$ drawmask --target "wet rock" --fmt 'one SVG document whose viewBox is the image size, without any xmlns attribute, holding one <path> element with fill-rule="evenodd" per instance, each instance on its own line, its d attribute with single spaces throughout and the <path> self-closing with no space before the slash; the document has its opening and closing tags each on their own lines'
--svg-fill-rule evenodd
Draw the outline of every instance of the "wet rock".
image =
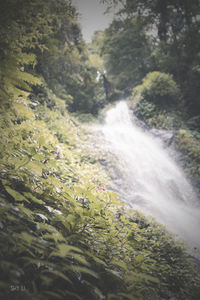
<svg viewBox="0 0 200 300">
<path fill-rule="evenodd" d="M 178 131 L 166 130 L 152 129 L 150 132 L 155 136 L 161 139 L 166 147 L 170 147 L 172 144 L 174 140 L 175 136 L 177 132 Z"/>
</svg>

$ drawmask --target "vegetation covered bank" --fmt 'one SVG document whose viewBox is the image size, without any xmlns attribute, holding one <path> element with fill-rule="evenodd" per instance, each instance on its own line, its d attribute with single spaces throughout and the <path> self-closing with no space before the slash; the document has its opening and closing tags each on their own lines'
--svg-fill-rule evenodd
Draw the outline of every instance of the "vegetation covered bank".
<svg viewBox="0 0 200 300">
<path fill-rule="evenodd" d="M 86 160 L 84 140 L 88 135 L 67 110 L 81 110 L 90 105 L 93 91 L 99 91 L 99 87 L 93 76 L 93 70 L 85 68 L 88 64 L 79 27 L 76 20 L 76 12 L 70 1 L 36 1 L 8 0 L 2 5 L 1 16 L 1 50 L 0 109 L 1 113 L 0 122 L 1 141 L 0 158 L 0 242 L 1 246 L 0 257 L 0 294 L 3 299 L 29 300 L 40 299 L 100 300 L 105 299 L 157 299 L 198 300 L 200 292 L 200 279 L 197 267 L 180 243 L 174 241 L 173 237 L 154 221 L 145 219 L 140 213 L 126 210 L 114 194 L 106 189 L 106 177 L 100 167 Z"/>
</svg>

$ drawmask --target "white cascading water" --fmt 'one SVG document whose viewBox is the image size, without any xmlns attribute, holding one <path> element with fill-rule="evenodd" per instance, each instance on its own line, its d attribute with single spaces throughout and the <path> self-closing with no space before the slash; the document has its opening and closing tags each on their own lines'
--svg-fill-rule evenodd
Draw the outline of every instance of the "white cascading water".
<svg viewBox="0 0 200 300">
<path fill-rule="evenodd" d="M 119 173 L 114 176 L 116 189 L 122 197 L 125 202 L 134 209 L 140 210 L 147 215 L 153 216 L 169 230 L 177 234 L 187 242 L 192 247 L 200 247 L 200 207 L 192 187 L 186 179 L 182 170 L 171 157 L 158 139 L 137 126 L 132 117 L 127 105 L 125 101 L 121 101 L 113 108 L 107 112 L 105 122 L 101 129 L 105 138 L 109 152 L 113 153 L 117 160 Z"/>
</svg>

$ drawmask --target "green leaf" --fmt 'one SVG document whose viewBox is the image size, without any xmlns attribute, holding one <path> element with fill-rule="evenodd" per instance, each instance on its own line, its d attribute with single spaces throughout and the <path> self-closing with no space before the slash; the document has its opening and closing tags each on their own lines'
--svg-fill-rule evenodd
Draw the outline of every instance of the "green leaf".
<svg viewBox="0 0 200 300">
<path fill-rule="evenodd" d="M 71 255 L 73 259 L 74 259 L 80 263 L 84 265 L 89 267 L 90 265 L 89 261 L 88 263 L 87 261 L 83 256 L 75 253 L 72 253 Z"/>
<path fill-rule="evenodd" d="M 63 241 L 61 242 L 65 241 L 65 239 L 60 232 L 55 232 L 57 233 L 49 234 L 44 234 L 43 237 L 45 239 L 51 239 L 55 241 L 57 243 L 59 241 Z M 60 256 L 59 253 L 55 252 L 53 252 L 52 251 L 51 256 Z"/>
<path fill-rule="evenodd" d="M 96 256 L 92 254 L 88 251 L 84 251 L 84 253 L 90 257 L 96 262 L 105 266 L 106 268 L 107 266 L 106 262 L 105 262 Z"/>
<path fill-rule="evenodd" d="M 29 147 L 28 150 L 32 156 L 36 154 L 36 148 L 34 147 Z"/>
<path fill-rule="evenodd" d="M 18 205 L 18 207 L 21 211 L 22 212 L 27 215 L 30 219 L 33 219 L 33 211 L 31 211 L 31 210 L 27 208 L 22 205 Z"/>
<path fill-rule="evenodd" d="M 39 229 L 37 230 L 42 231 L 44 230 L 52 233 L 57 233 L 57 229 L 53 226 L 45 223 L 39 223 L 41 224 L 37 224 L 39 225 Z"/>
<path fill-rule="evenodd" d="M 31 243 L 33 239 L 33 237 L 29 234 L 26 232 L 22 232 L 21 234 L 21 238 L 27 242 L 28 244 L 32 244 Z"/>
<path fill-rule="evenodd" d="M 49 160 L 48 165 L 54 168 L 57 168 L 57 164 L 56 161 L 50 161 Z"/>
<path fill-rule="evenodd" d="M 136 263 L 138 264 L 142 262 L 143 260 L 144 262 L 145 257 L 143 255 L 139 254 L 139 256 L 138 254 L 135 260 Z"/>
<path fill-rule="evenodd" d="M 42 285 L 48 286 L 47 287 L 52 285 L 53 279 L 48 276 L 44 275 L 41 275 L 40 273 L 39 278 L 42 282 Z"/>
<path fill-rule="evenodd" d="M 16 169 L 20 168 L 26 165 L 30 162 L 31 158 L 30 156 L 25 156 L 20 162 L 20 163 L 16 165 Z"/>
<path fill-rule="evenodd" d="M 5 186 L 6 191 L 15 199 L 15 201 L 19 202 L 17 201 L 27 201 L 25 197 L 23 195 L 9 187 L 10 186 Z"/>
<path fill-rule="evenodd" d="M 96 278 L 97 279 L 99 278 L 98 274 L 95 272 L 87 268 L 80 266 L 73 266 L 72 269 L 76 271 L 79 271 L 80 273 L 84 273 L 88 275 L 92 275 L 91 276 Z"/>
<path fill-rule="evenodd" d="M 27 164 L 27 169 L 39 176 L 42 176 L 42 171 L 45 170 L 49 170 L 46 166 L 46 165 L 38 161 L 32 161 Z"/>
<path fill-rule="evenodd" d="M 38 138 L 38 142 L 40 146 L 44 146 L 46 143 L 45 138 L 46 137 L 42 136 Z"/>
<path fill-rule="evenodd" d="M 43 161 L 45 160 L 45 156 L 39 154 L 36 154 L 32 157 L 36 160 Z"/>
<path fill-rule="evenodd" d="M 66 275 L 59 271 L 55 270 L 46 270 L 42 271 L 42 273 L 46 273 L 56 275 L 54 276 L 59 277 L 65 280 L 71 284 L 74 284 L 72 282 Z"/>
<path fill-rule="evenodd" d="M 115 266 L 119 267 L 124 270 L 127 270 L 127 264 L 121 261 L 111 260 L 111 262 L 110 263 Z"/>
<path fill-rule="evenodd" d="M 153 276 L 147 274 L 134 272 L 132 272 L 126 275 L 126 280 L 129 284 L 130 283 L 138 281 L 142 281 L 145 280 L 150 281 L 155 283 L 159 283 L 160 281 L 159 279 Z"/>
<path fill-rule="evenodd" d="M 38 199 L 29 192 L 25 192 L 23 193 L 25 197 L 36 203 L 41 204 L 45 204 L 45 202 L 39 199 Z"/>
<path fill-rule="evenodd" d="M 73 256 L 73 252 L 75 254 L 74 252 L 77 252 L 82 254 L 84 252 L 78 248 L 70 245 L 64 244 L 63 243 L 58 245 L 58 250 L 51 253 L 49 257 L 54 256 L 65 257 L 71 255 L 69 256 Z"/>
</svg>

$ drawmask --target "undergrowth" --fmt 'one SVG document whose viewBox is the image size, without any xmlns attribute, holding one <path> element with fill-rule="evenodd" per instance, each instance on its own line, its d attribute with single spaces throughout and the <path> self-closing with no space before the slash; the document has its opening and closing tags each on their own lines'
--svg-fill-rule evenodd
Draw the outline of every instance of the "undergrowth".
<svg viewBox="0 0 200 300">
<path fill-rule="evenodd" d="M 174 238 L 160 225 L 154 221 L 147 219 L 140 213 L 126 209 L 114 193 L 107 190 L 106 185 L 108 180 L 100 167 L 85 160 L 84 137 L 87 134 L 77 121 L 66 112 L 64 102 L 51 94 L 52 101 L 56 104 L 50 108 L 36 100 L 21 96 L 9 103 L 1 103 L 0 129 L 1 133 L 0 164 L 1 171 L 0 178 L 0 241 L 1 245 L 0 260 L 0 294 L 2 299 L 27 300 L 52 300 L 57 299 L 78 300 L 124 300 L 129 299 L 140 300 L 198 300 L 200 293 L 200 277 L 197 269 L 192 259 L 187 255 L 181 242 L 175 242 Z"/>
</svg>

